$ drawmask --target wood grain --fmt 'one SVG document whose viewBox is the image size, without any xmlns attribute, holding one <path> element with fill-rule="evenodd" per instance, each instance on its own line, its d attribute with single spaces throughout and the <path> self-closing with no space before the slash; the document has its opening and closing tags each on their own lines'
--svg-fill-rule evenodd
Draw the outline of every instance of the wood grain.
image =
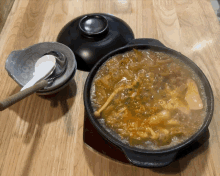
<svg viewBox="0 0 220 176">
<path fill-rule="evenodd" d="M 14 0 L 1 0 L 0 3 L 0 31 L 1 31 L 7 19 L 8 15 L 9 14 L 14 2 Z"/>
<path fill-rule="evenodd" d="M 215 109 L 213 119 L 209 127 L 210 139 L 197 150 L 164 168 L 154 169 L 147 169 L 135 167 L 112 159 L 96 151 L 83 142 L 84 118 L 83 89 L 88 72 L 78 71 L 69 86 L 55 96 L 42 97 L 34 94 L 0 113 L 0 175 L 5 176 L 51 175 L 98 176 L 113 176 L 117 175 L 136 176 L 147 175 L 151 176 L 160 175 L 193 176 L 215 176 L 220 175 L 220 159 L 218 155 L 220 151 L 220 111 L 220 88 L 219 84 L 220 74 L 220 43 L 220 30 L 219 23 L 210 2 L 206 0 L 96 0 L 37 0 L 15 0 L 14 4 L 2 31 L 0 37 L 0 97 L 3 99 L 19 91 L 19 87 L 7 74 L 4 68 L 5 62 L 11 51 L 21 49 L 40 42 L 55 41 L 59 32 L 65 24 L 74 18 L 83 14 L 98 12 L 109 13 L 121 18 L 128 23 L 134 32 L 136 38 L 148 37 L 158 39 L 168 47 L 175 49 L 193 60 L 203 70 L 210 82 L 214 92 L 215 100 Z"/>
</svg>

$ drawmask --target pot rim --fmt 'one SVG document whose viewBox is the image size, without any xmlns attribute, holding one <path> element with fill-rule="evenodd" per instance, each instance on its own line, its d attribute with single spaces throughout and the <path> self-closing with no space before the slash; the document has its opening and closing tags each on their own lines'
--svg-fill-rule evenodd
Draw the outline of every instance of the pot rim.
<svg viewBox="0 0 220 176">
<path fill-rule="evenodd" d="M 201 69 L 190 59 L 182 54 L 181 53 L 169 48 L 150 45 L 144 44 L 134 44 L 127 46 L 121 47 L 108 53 L 97 62 L 90 72 L 87 78 L 85 83 L 83 96 L 84 100 L 85 109 L 91 122 L 100 134 L 106 138 L 109 141 L 119 147 L 128 149 L 132 151 L 148 154 L 161 154 L 174 152 L 181 149 L 190 144 L 194 142 L 196 138 L 198 138 L 204 131 L 208 129 L 208 127 L 212 119 L 214 108 L 214 98 L 212 89 L 210 84 L 207 78 Z M 207 110 L 209 107 L 210 109 L 207 113 L 204 119 L 204 123 L 203 124 L 197 132 L 185 141 L 177 145 L 168 148 L 156 150 L 151 150 L 138 148 L 136 147 L 132 147 L 127 144 L 125 144 L 119 140 L 114 137 L 102 127 L 99 123 L 100 122 L 96 122 L 96 119 L 93 114 L 94 114 L 91 105 L 90 97 L 90 93 L 92 82 L 93 79 L 100 67 L 102 65 L 110 58 L 115 55 L 124 53 L 133 49 L 133 48 L 137 48 L 139 49 L 142 47 L 146 49 L 153 48 L 161 50 L 167 50 L 164 52 L 170 51 L 168 52 L 174 53 L 174 56 L 184 61 L 184 60 L 188 62 L 189 67 L 197 71 L 196 73 L 198 77 L 203 79 L 202 83 L 207 86 L 208 91 L 209 95 L 207 96 L 207 100 L 208 102 L 208 98 L 210 99 L 210 103 L 207 102 Z M 193 68 L 189 65 L 194 65 L 192 66 L 196 68 Z M 198 73 L 198 71 L 200 75 L 199 77 Z"/>
</svg>

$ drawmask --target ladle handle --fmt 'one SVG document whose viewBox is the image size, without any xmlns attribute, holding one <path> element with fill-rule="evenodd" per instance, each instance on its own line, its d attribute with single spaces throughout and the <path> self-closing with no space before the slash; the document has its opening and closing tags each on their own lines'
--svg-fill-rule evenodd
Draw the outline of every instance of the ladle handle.
<svg viewBox="0 0 220 176">
<path fill-rule="evenodd" d="M 37 83 L 33 86 L 17 93 L 9 97 L 2 101 L 0 101 L 0 111 L 2 111 L 14 104 L 23 99 L 27 97 L 32 94 L 38 90 L 39 90 L 47 86 L 48 85 L 48 81 L 47 80 L 43 80 Z"/>
</svg>

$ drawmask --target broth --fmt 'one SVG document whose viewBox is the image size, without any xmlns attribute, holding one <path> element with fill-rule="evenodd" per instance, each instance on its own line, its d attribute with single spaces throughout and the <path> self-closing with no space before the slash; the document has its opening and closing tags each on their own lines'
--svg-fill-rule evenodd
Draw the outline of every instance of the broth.
<svg viewBox="0 0 220 176">
<path fill-rule="evenodd" d="M 201 82 L 192 69 L 187 66 L 182 62 L 174 57 L 160 52 L 156 52 L 152 50 L 138 50 L 134 49 L 123 54 L 119 54 L 107 60 L 103 66 L 99 70 L 94 78 L 91 91 L 91 100 L 95 116 L 99 118 L 99 122 L 111 133 L 123 142 L 135 147 L 151 149 L 160 149 L 179 144 L 193 135 L 202 126 L 206 112 L 206 102 L 204 90 Z"/>
</svg>

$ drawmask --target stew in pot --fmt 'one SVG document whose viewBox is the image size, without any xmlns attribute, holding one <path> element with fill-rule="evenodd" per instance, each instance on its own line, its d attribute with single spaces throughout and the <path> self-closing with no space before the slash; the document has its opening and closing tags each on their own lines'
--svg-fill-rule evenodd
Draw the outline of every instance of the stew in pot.
<svg viewBox="0 0 220 176">
<path fill-rule="evenodd" d="M 206 102 L 204 90 L 200 80 L 190 68 L 178 59 L 170 55 L 160 52 L 156 52 L 152 50 L 138 50 L 134 49 L 124 54 L 119 54 L 107 60 L 103 66 L 99 70 L 94 78 L 91 93 L 91 99 L 94 110 L 94 115 L 98 118 L 104 120 L 105 125 L 119 135 L 121 139 L 126 141 L 132 146 L 143 145 L 151 149 L 159 149 L 162 147 L 168 147 L 182 142 L 197 132 L 203 123 L 206 111 Z"/>
</svg>

